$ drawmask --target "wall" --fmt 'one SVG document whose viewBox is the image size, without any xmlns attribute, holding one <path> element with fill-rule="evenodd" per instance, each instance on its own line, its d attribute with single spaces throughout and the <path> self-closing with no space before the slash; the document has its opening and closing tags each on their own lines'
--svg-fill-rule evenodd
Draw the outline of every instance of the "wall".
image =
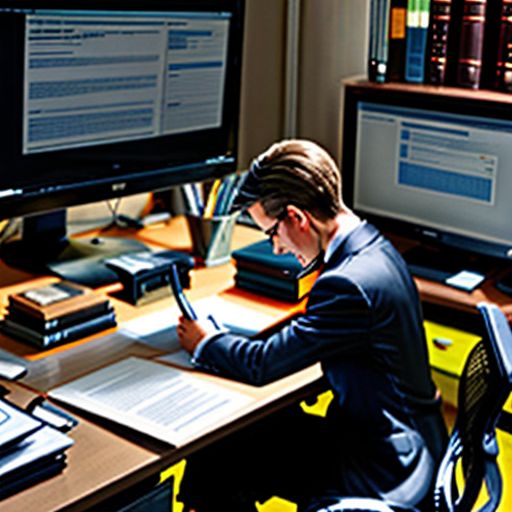
<svg viewBox="0 0 512 512">
<path fill-rule="evenodd" d="M 283 80 L 286 20 L 286 0 L 246 0 L 245 33 L 242 78 L 240 129 L 239 134 L 239 166 L 242 170 L 247 167 L 251 159 L 281 137 L 283 132 L 283 98 L 284 84 Z"/>
<path fill-rule="evenodd" d="M 312 139 L 320 143 L 338 159 L 339 131 L 340 84 L 342 78 L 366 73 L 369 0 L 301 0 L 300 5 L 301 12 L 297 128 L 297 136 Z M 286 22 L 287 0 L 247 0 L 246 9 L 245 44 L 242 80 L 241 118 L 239 148 L 240 168 L 245 168 L 250 159 L 273 142 L 283 137 Z"/>
<path fill-rule="evenodd" d="M 368 30 L 369 0 L 302 0 L 302 25 L 299 100 L 298 133 L 301 137 L 313 139 L 320 143 L 338 159 L 339 132 L 340 84 L 342 78 L 366 73 Z"/>
</svg>

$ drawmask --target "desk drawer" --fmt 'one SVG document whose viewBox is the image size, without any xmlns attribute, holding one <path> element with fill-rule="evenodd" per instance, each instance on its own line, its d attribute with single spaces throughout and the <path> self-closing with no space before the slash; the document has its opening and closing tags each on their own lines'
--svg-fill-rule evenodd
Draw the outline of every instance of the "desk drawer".
<svg viewBox="0 0 512 512">
<path fill-rule="evenodd" d="M 424 325 L 426 334 L 430 365 L 432 369 L 432 373 L 433 379 L 437 386 L 440 390 L 444 401 L 457 406 L 458 382 L 463 370 L 465 362 L 471 350 L 480 339 L 477 335 L 429 321 L 425 321 Z"/>
</svg>

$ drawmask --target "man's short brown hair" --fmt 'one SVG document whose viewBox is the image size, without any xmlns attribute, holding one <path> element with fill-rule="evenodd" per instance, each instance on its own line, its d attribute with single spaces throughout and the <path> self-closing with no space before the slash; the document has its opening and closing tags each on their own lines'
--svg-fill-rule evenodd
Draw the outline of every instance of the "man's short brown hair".
<svg viewBox="0 0 512 512">
<path fill-rule="evenodd" d="M 303 210 L 308 211 L 321 220 L 335 217 L 343 207 L 341 196 L 341 179 L 339 169 L 330 155 L 316 143 L 310 141 L 291 139 L 273 144 L 270 148 L 254 159 L 235 201 L 236 207 L 246 208 L 259 200 L 266 214 L 272 217 L 276 217 L 283 213 L 287 205 L 292 204 Z"/>
</svg>

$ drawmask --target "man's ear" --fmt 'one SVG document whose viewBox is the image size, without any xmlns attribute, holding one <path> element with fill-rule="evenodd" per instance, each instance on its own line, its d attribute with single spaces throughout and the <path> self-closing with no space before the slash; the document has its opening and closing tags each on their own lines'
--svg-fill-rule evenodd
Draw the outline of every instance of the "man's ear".
<svg viewBox="0 0 512 512">
<path fill-rule="evenodd" d="M 301 230 L 305 230 L 305 229 L 309 228 L 310 222 L 309 216 L 304 211 L 297 207 L 293 205 L 287 205 L 287 211 L 288 217 L 291 222 Z"/>
</svg>

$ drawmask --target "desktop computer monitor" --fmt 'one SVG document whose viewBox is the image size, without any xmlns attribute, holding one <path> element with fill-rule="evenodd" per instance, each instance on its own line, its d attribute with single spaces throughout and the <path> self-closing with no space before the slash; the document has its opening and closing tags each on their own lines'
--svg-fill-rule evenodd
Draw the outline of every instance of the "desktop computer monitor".
<svg viewBox="0 0 512 512">
<path fill-rule="evenodd" d="M 402 234 L 443 250 L 428 262 L 432 266 L 446 262 L 451 254 L 463 270 L 467 256 L 479 255 L 512 262 L 512 224 L 510 220 L 512 189 L 512 122 L 507 108 L 497 101 L 476 99 L 474 91 L 441 94 L 433 89 L 349 84 L 345 91 L 342 170 L 345 196 L 349 205 L 388 232 Z M 436 279 L 434 268 L 427 268 L 425 276 Z M 414 269 L 421 275 L 421 265 L 415 265 Z"/>
<path fill-rule="evenodd" d="M 4 244 L 1 256 L 18 264 L 24 262 L 33 268 L 59 259 L 69 249 L 65 233 L 65 207 L 165 188 L 178 184 L 220 176 L 236 170 L 238 120 L 244 8 L 243 0 L 73 0 L 0 0 L 0 110 L 2 114 L 0 125 L 0 218 L 24 217 L 23 240 L 16 245 Z"/>
</svg>

